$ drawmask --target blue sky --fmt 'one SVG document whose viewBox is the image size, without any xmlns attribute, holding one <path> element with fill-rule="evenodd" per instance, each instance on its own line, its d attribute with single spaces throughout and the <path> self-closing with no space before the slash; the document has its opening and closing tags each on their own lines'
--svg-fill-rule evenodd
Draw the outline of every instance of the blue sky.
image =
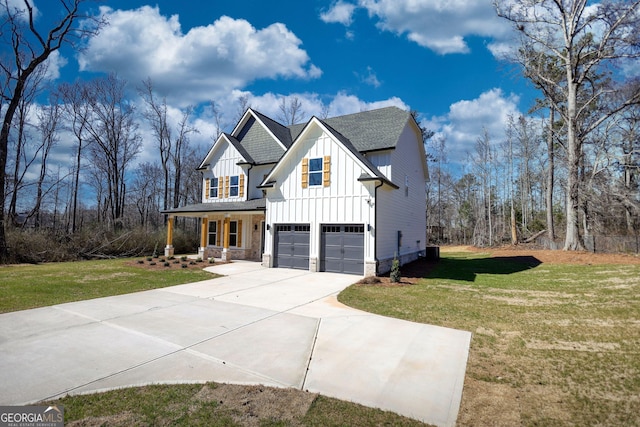
<svg viewBox="0 0 640 427">
<path fill-rule="evenodd" d="M 307 117 L 318 115 L 327 107 L 331 116 L 391 105 L 419 111 L 425 125 L 445 138 L 450 163 L 463 162 L 485 127 L 494 139 L 501 140 L 508 115 L 527 111 L 538 94 L 520 77 L 517 68 L 495 58 L 515 41 L 509 25 L 496 16 L 490 0 L 365 0 L 189 1 L 161 0 L 150 2 L 135 0 L 118 0 L 91 4 L 109 18 L 111 24 L 89 43 L 80 55 L 65 49 L 52 62 L 52 69 L 59 71 L 59 80 L 89 79 L 97 74 L 115 71 L 134 88 L 148 77 L 173 107 L 176 122 L 180 115 L 178 109 L 190 105 L 200 105 L 193 123 L 201 130 L 193 141 L 207 144 L 214 129 L 206 103 L 214 99 L 222 110 L 229 131 L 238 110 L 238 96 L 247 96 L 252 107 L 277 119 L 279 101 L 284 96 L 297 96 Z M 54 12 L 55 1 L 33 0 L 44 17 Z M 146 137 L 145 146 L 152 147 L 154 142 Z"/>
</svg>

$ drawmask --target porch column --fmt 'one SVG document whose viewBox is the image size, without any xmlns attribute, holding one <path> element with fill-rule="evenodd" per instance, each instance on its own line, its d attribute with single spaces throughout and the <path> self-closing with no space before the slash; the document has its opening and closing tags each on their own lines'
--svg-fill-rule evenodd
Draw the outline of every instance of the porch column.
<svg viewBox="0 0 640 427">
<path fill-rule="evenodd" d="M 208 217 L 203 217 L 201 220 L 201 239 L 200 243 L 201 243 L 198 254 L 200 258 L 204 260 L 207 256 L 206 250 L 207 246 L 208 234 Z"/>
<path fill-rule="evenodd" d="M 223 225 L 223 248 L 221 258 L 223 262 L 227 261 L 231 259 L 231 257 L 228 251 L 229 247 L 230 233 L 230 215 L 226 214 L 224 218 Z"/>
<path fill-rule="evenodd" d="M 165 257 L 170 257 L 174 255 L 174 248 L 172 245 L 173 234 L 174 222 L 174 217 L 170 215 L 167 221 L 167 245 L 166 245 L 164 253 L 165 253 Z"/>
</svg>

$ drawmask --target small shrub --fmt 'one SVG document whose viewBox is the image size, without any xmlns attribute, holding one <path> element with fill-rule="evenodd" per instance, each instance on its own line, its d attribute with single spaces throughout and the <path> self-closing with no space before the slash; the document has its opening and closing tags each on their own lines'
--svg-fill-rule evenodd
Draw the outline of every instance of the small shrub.
<svg viewBox="0 0 640 427">
<path fill-rule="evenodd" d="M 399 260 L 395 257 L 394 258 L 391 269 L 390 278 L 391 282 L 396 283 L 400 282 L 401 277 L 400 268 L 400 264 Z"/>
<path fill-rule="evenodd" d="M 151 257 L 147 257 L 146 260 L 150 262 L 151 261 L 154 259 Z"/>
<path fill-rule="evenodd" d="M 183 256 L 180 257 L 180 260 L 184 262 L 187 261 L 188 257 L 183 255 Z"/>
<path fill-rule="evenodd" d="M 190 265 L 194 265 L 197 264 L 193 261 L 190 261 L 189 264 Z"/>
<path fill-rule="evenodd" d="M 186 264 L 181 264 L 181 268 L 185 269 L 186 268 L 189 266 Z"/>
<path fill-rule="evenodd" d="M 156 262 L 155 261 L 152 261 L 148 264 L 152 266 L 156 265 Z"/>
<path fill-rule="evenodd" d="M 167 258 L 169 260 L 175 260 L 175 256 L 172 255 Z"/>
<path fill-rule="evenodd" d="M 144 262 L 144 260 L 142 259 L 138 260 L 137 261 L 138 264 L 143 264 Z"/>
<path fill-rule="evenodd" d="M 210 257 L 208 260 L 209 264 L 215 264 L 215 259 L 214 257 Z"/>
<path fill-rule="evenodd" d="M 202 262 L 202 258 L 198 257 L 196 260 L 197 263 L 201 263 Z"/>
<path fill-rule="evenodd" d="M 179 260 L 175 259 L 173 261 L 174 264 L 178 264 L 181 262 Z"/>
<path fill-rule="evenodd" d="M 165 262 L 165 259 L 162 257 L 160 257 L 159 260 L 159 262 Z"/>
<path fill-rule="evenodd" d="M 167 261 L 166 261 L 163 263 L 164 267 L 170 267 L 171 264 Z"/>
</svg>

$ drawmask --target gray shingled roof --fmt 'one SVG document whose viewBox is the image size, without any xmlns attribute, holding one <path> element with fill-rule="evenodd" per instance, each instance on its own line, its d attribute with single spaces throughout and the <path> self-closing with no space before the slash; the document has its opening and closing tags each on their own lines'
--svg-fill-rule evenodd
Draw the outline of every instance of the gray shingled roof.
<svg viewBox="0 0 640 427">
<path fill-rule="evenodd" d="M 394 148 L 399 140 L 400 135 L 411 116 L 409 112 L 396 107 L 383 108 L 326 119 L 322 121 L 330 126 L 348 139 L 359 152 L 363 152 Z M 293 140 L 297 138 L 304 127 L 305 124 L 290 126 Z"/>
<path fill-rule="evenodd" d="M 387 107 L 379 109 L 367 111 L 326 119 L 322 121 L 334 130 L 350 143 L 357 152 L 363 152 L 395 148 L 401 133 L 410 117 L 410 113 L 395 107 Z M 284 153 L 282 146 L 275 141 L 267 131 L 254 120 L 249 120 L 243 129 L 238 133 L 238 139 L 233 141 L 237 148 L 236 142 L 244 148 L 239 150 L 248 161 L 258 164 L 276 163 Z M 307 123 L 293 125 L 286 127 L 258 112 L 253 111 L 259 119 L 288 149 L 300 134 Z"/>
<path fill-rule="evenodd" d="M 349 139 L 348 139 L 332 127 L 325 122 L 323 122 L 329 131 L 349 150 L 365 164 L 370 170 L 374 172 L 375 177 L 392 186 L 398 187 L 394 184 L 378 170 L 376 166 L 372 164 L 370 160 L 367 158 L 353 146 Z"/>
<path fill-rule="evenodd" d="M 249 120 L 245 126 L 238 135 L 238 140 L 243 147 L 256 164 L 262 164 L 275 163 L 281 158 L 285 151 L 279 143 L 268 133 L 266 129 L 254 120 Z M 264 116 L 260 115 L 261 121 Z M 274 131 L 270 128 L 272 132 Z"/>
<path fill-rule="evenodd" d="M 254 111 L 259 118 L 280 141 L 288 148 L 292 145 L 292 139 L 290 131 L 287 127 L 260 113 L 256 111 Z"/>
<path fill-rule="evenodd" d="M 247 162 L 251 163 L 255 163 L 255 161 L 252 156 L 248 153 L 243 145 L 240 141 L 230 134 L 226 133 L 224 135 L 228 138 L 231 143 L 238 151 Z"/>
</svg>

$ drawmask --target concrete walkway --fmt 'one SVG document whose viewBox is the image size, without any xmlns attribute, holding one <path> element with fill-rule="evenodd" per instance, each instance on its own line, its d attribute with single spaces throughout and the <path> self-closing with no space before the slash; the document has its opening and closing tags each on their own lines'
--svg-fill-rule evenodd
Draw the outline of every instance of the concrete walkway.
<svg viewBox="0 0 640 427">
<path fill-rule="evenodd" d="M 347 307 L 337 302 L 336 294 L 356 280 L 357 276 L 283 269 L 265 269 L 256 263 L 236 262 L 212 267 L 212 271 L 226 276 L 221 278 L 149 291 L 58 305 L 0 315 L 0 405 L 21 405 L 61 396 L 150 383 L 175 383 L 212 381 L 241 384 L 262 384 L 279 387 L 292 387 L 388 410 L 438 426 L 455 426 L 461 398 L 471 334 L 466 332 L 378 316 Z"/>
</svg>

